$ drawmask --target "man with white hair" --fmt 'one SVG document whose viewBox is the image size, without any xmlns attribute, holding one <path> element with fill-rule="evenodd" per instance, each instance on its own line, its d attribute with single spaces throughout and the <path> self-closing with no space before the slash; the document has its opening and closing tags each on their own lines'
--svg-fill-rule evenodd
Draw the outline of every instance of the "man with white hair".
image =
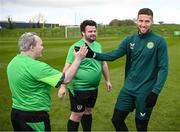
<svg viewBox="0 0 180 132">
<path fill-rule="evenodd" d="M 14 131 L 51 131 L 49 116 L 48 112 L 50 111 L 51 98 L 50 97 L 50 88 L 53 87 L 59 88 L 58 94 L 61 96 L 65 95 L 66 89 L 60 87 L 61 84 L 69 83 L 76 72 L 82 60 L 85 56 L 88 50 L 86 46 L 81 46 L 79 52 L 74 52 L 75 59 L 70 67 L 65 73 L 61 73 L 61 72 L 51 67 L 47 64 L 43 62 L 36 60 L 42 57 L 43 45 L 41 38 L 37 34 L 29 32 L 30 33 L 25 33 L 20 37 L 19 42 L 20 54 L 16 55 L 11 61 L 8 65 L 7 70 L 7 74 L 10 88 L 12 95 L 12 103 L 11 120 Z"/>
</svg>

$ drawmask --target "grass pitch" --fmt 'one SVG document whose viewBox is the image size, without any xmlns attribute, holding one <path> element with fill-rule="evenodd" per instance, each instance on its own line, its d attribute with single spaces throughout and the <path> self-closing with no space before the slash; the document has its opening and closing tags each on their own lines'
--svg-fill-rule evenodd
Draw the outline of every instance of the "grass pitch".
<svg viewBox="0 0 180 132">
<path fill-rule="evenodd" d="M 179 53 L 180 45 L 180 37 L 175 37 L 166 35 L 166 39 L 168 43 L 169 59 L 169 71 L 168 78 L 164 87 L 158 99 L 157 105 L 155 107 L 149 124 L 148 131 L 180 131 L 180 99 L 179 101 L 180 93 L 179 87 L 180 83 L 180 51 Z M 99 88 L 99 93 L 98 97 L 97 102 L 93 111 L 93 118 L 92 131 L 115 131 L 111 122 L 111 118 L 113 113 L 114 105 L 119 92 L 123 84 L 124 76 L 125 57 L 112 62 L 108 62 L 109 67 L 111 80 L 114 89 L 110 92 L 106 92 L 105 82 L 103 78 L 101 82 Z M 18 38 L 16 37 L 8 38 L 10 37 L 0 37 L 0 131 L 12 131 L 12 128 L 10 120 L 10 113 L 12 101 L 11 100 L 11 94 L 8 85 L 6 71 L 7 65 L 10 61 L 18 52 L 18 48 L 17 44 Z M 42 60 L 55 68 L 61 71 L 64 65 L 69 46 L 79 38 L 73 39 L 51 38 L 43 38 L 44 46 L 44 51 Z M 52 127 L 52 131 L 66 131 L 66 126 L 70 113 L 69 97 L 67 95 L 63 100 L 59 100 L 57 96 L 57 89 L 52 88 L 52 102 L 50 114 L 51 123 Z M 116 37 L 98 37 L 98 41 L 102 43 L 103 49 L 105 51 L 109 51 L 115 48 L 119 43 L 122 39 L 122 37 Z M 135 131 L 134 112 L 128 116 L 126 121 L 130 131 Z M 81 125 L 79 130 L 82 130 Z"/>
</svg>

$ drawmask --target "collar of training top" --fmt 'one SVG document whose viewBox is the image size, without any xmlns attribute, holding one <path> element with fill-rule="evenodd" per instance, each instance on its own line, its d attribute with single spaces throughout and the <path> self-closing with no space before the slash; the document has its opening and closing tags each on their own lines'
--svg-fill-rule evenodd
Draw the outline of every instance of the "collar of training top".
<svg viewBox="0 0 180 132">
<path fill-rule="evenodd" d="M 149 30 L 144 34 L 143 34 L 138 31 L 138 35 L 140 38 L 144 38 L 150 34 L 151 34 L 152 30 L 151 29 Z"/>
</svg>

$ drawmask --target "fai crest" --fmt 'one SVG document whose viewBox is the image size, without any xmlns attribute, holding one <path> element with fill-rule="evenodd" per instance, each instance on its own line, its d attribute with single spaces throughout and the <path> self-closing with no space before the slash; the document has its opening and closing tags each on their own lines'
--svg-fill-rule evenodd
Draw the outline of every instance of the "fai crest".
<svg viewBox="0 0 180 132">
<path fill-rule="evenodd" d="M 147 48 L 150 49 L 152 49 L 154 47 L 154 43 L 152 42 L 148 42 L 147 44 Z"/>
</svg>

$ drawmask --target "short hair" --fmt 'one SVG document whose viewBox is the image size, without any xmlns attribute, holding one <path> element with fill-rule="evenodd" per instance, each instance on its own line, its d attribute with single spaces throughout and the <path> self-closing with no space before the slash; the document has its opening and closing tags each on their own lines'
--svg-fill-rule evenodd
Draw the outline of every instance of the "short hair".
<svg viewBox="0 0 180 132">
<path fill-rule="evenodd" d="M 97 27 L 97 25 L 95 21 L 91 20 L 85 20 L 80 24 L 80 28 L 81 32 L 85 32 L 86 25 L 87 26 L 93 26 Z"/>
<path fill-rule="evenodd" d="M 142 14 L 148 15 L 152 16 L 153 19 L 153 11 L 151 9 L 147 8 L 143 8 L 139 10 L 138 15 L 138 16 Z"/>
<path fill-rule="evenodd" d="M 29 50 L 33 45 L 33 48 L 36 44 L 36 41 L 35 36 L 36 36 L 38 35 L 34 32 L 27 32 L 23 34 L 22 34 L 20 38 L 19 39 L 19 44 L 18 42 L 20 51 L 25 51 Z"/>
</svg>

